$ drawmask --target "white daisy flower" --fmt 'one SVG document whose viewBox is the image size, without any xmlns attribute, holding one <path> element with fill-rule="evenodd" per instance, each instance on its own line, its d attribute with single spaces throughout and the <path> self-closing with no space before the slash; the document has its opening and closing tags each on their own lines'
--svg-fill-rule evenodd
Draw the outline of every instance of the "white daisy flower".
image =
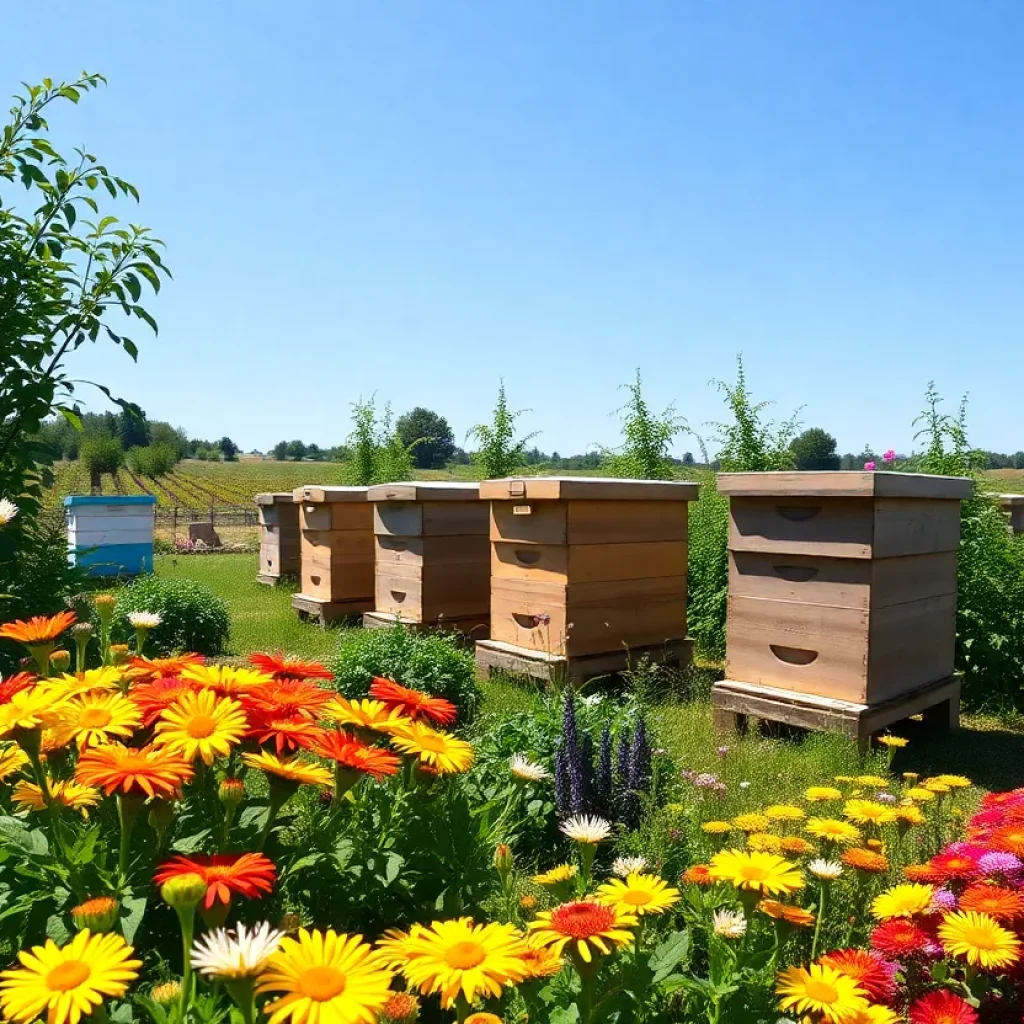
<svg viewBox="0 0 1024 1024">
<path fill-rule="evenodd" d="M 162 618 L 159 613 L 142 611 L 130 612 L 127 617 L 129 622 L 134 629 L 139 630 L 149 630 L 157 628 L 162 623 Z"/>
<path fill-rule="evenodd" d="M 517 754 L 510 759 L 510 768 L 513 775 L 519 780 L 531 782 L 540 782 L 551 778 L 551 774 L 546 768 L 529 760 L 525 755 Z"/>
<path fill-rule="evenodd" d="M 612 831 L 612 825 L 607 821 L 596 816 L 576 815 L 562 823 L 560 830 L 569 838 L 580 843 L 596 844 L 608 838 Z"/>
<path fill-rule="evenodd" d="M 276 952 L 284 935 L 283 931 L 272 929 L 266 921 L 249 930 L 242 924 L 233 930 L 221 928 L 205 934 L 194 943 L 191 956 L 192 966 L 206 977 L 218 980 L 237 980 L 254 978 L 261 972 L 270 956 Z"/>
<path fill-rule="evenodd" d="M 0 499 L 0 527 L 7 525 L 12 520 L 17 516 L 19 509 L 15 503 L 6 498 Z"/>
<path fill-rule="evenodd" d="M 747 921 L 741 912 L 722 909 L 717 911 L 713 915 L 713 932 L 720 937 L 728 939 L 742 939 L 747 929 Z"/>
<path fill-rule="evenodd" d="M 807 865 L 808 871 L 817 878 L 826 881 L 831 881 L 839 878 L 843 873 L 843 865 L 837 861 L 832 861 L 820 858 L 810 861 Z"/>
<path fill-rule="evenodd" d="M 631 874 L 644 872 L 649 864 L 643 856 L 618 857 L 613 863 L 612 868 L 612 873 L 617 876 L 623 878 L 627 878 Z"/>
</svg>

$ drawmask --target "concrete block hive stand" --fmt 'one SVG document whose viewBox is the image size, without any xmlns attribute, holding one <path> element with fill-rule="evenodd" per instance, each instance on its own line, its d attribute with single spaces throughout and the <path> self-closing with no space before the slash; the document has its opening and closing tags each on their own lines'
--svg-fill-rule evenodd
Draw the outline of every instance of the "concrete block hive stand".
<svg viewBox="0 0 1024 1024">
<path fill-rule="evenodd" d="M 973 493 L 970 479 L 883 472 L 721 473 L 718 490 L 730 496 L 729 575 L 726 679 L 714 686 L 711 697 L 717 726 L 745 728 L 747 716 L 809 728 L 841 730 L 865 743 L 873 733 L 918 713 L 930 724 L 946 729 L 958 726 L 960 684 L 954 673 L 957 561 L 960 532 L 960 501 Z"/>
<path fill-rule="evenodd" d="M 687 663 L 690 651 L 686 629 L 687 503 L 698 498 L 697 484 L 573 477 L 488 480 L 480 484 L 480 498 L 490 500 L 491 584 L 491 638 L 476 645 L 478 667 L 543 678 L 563 677 L 580 680 L 619 671 L 647 656 L 660 663 Z"/>
</svg>

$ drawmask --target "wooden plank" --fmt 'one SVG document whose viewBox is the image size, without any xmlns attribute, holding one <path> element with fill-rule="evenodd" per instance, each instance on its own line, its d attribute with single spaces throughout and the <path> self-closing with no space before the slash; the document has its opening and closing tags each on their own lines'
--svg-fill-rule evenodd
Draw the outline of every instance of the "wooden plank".
<svg viewBox="0 0 1024 1024">
<path fill-rule="evenodd" d="M 865 610 L 731 595 L 728 602 L 726 675 L 731 678 L 793 691 L 863 703 L 867 695 L 868 616 Z"/>
<path fill-rule="evenodd" d="M 420 537 L 401 537 L 386 535 L 376 535 L 375 558 L 378 565 L 411 566 L 421 566 L 427 564 L 438 566 L 456 565 L 468 563 L 487 566 L 490 558 L 490 545 L 486 536 Z"/>
<path fill-rule="evenodd" d="M 293 500 L 297 502 L 316 503 L 361 503 L 367 501 L 368 487 L 359 486 L 329 487 L 314 485 L 306 485 L 293 490 Z"/>
<path fill-rule="evenodd" d="M 389 535 L 405 537 L 414 537 L 421 536 L 423 531 L 423 507 L 422 503 L 402 502 L 390 502 L 378 501 L 373 504 L 373 530 L 375 535 Z"/>
<path fill-rule="evenodd" d="M 776 554 L 818 556 L 842 558 L 870 558 L 872 554 L 873 528 L 873 503 L 857 498 L 844 499 L 785 497 L 744 497 L 731 499 L 729 549 L 735 551 L 769 552 Z"/>
<path fill-rule="evenodd" d="M 492 577 L 553 583 L 565 585 L 568 579 L 570 548 L 561 544 L 539 544 L 495 541 L 490 544 Z M 577 547 L 574 551 L 585 550 Z"/>
<path fill-rule="evenodd" d="M 254 500 L 257 505 L 264 506 L 272 506 L 279 503 L 294 504 L 294 494 L 291 490 L 284 492 L 265 492 L 256 494 Z"/>
<path fill-rule="evenodd" d="M 875 558 L 882 558 L 958 550 L 960 537 L 960 505 L 959 501 L 879 498 L 875 502 L 875 518 L 873 552 Z"/>
<path fill-rule="evenodd" d="M 570 500 L 567 506 L 567 540 L 570 545 L 617 544 L 633 542 L 686 541 L 688 525 L 687 507 L 685 503 L 630 501 Z"/>
<path fill-rule="evenodd" d="M 488 616 L 490 605 L 490 582 L 487 562 L 481 565 L 461 564 L 446 566 L 425 566 L 400 574 L 391 568 L 383 568 L 378 564 L 375 576 L 375 611 L 400 614 L 411 621 L 432 621 L 469 616 Z"/>
<path fill-rule="evenodd" d="M 374 506 L 370 504 L 337 503 L 329 506 L 331 513 L 331 529 L 336 531 L 357 530 L 372 533 L 373 527 L 373 512 Z"/>
<path fill-rule="evenodd" d="M 453 618 L 446 617 L 439 621 L 414 622 L 392 613 L 374 611 L 365 613 L 362 620 L 363 627 L 367 629 L 387 629 L 399 626 L 415 632 L 424 632 L 438 630 L 445 632 L 451 631 L 463 634 L 465 639 L 485 639 L 489 628 L 489 615 L 481 614 Z"/>
<path fill-rule="evenodd" d="M 868 610 L 871 598 L 872 563 L 863 559 L 849 559 L 802 555 L 783 555 L 762 552 L 730 551 L 729 593 L 734 596 L 809 603 Z"/>
<path fill-rule="evenodd" d="M 682 481 L 653 481 L 626 479 L 573 477 L 530 477 L 497 479 L 480 482 L 480 499 L 501 501 L 538 500 L 598 500 L 697 501 L 699 493 L 699 484 Z"/>
<path fill-rule="evenodd" d="M 300 507 L 300 530 L 305 531 L 315 531 L 322 532 L 330 530 L 332 521 L 331 507 L 323 504 L 317 504 L 303 503 Z"/>
<path fill-rule="evenodd" d="M 333 601 L 305 593 L 292 594 L 292 606 L 302 618 L 312 618 L 325 625 L 330 622 L 361 615 L 368 610 L 369 599 L 346 601 Z"/>
<path fill-rule="evenodd" d="M 950 551 L 933 554 L 917 555 L 895 558 L 878 559 L 871 563 L 871 608 L 877 609 L 927 598 L 956 594 L 958 551 Z"/>
<path fill-rule="evenodd" d="M 423 620 L 422 607 L 423 580 L 420 575 L 399 576 L 391 573 L 385 573 L 378 570 L 375 574 L 374 592 L 375 596 L 374 611 L 397 614 L 410 621 L 418 622 Z"/>
<path fill-rule="evenodd" d="M 716 480 L 719 493 L 740 497 L 762 496 L 767 497 L 790 496 L 821 497 L 893 497 L 958 500 L 969 498 L 973 494 L 974 482 L 969 478 L 890 472 L 841 471 L 807 472 L 782 472 L 757 473 L 720 473 Z"/>
<path fill-rule="evenodd" d="M 429 481 L 414 481 L 374 485 L 368 488 L 368 500 L 373 502 L 382 501 L 429 501 L 434 502 L 475 500 L 479 498 L 480 484 L 475 482 Z"/>
<path fill-rule="evenodd" d="M 490 529 L 489 534 L 491 541 L 513 541 L 519 544 L 565 544 L 567 536 L 567 505 L 563 502 L 529 501 L 520 502 L 492 501 L 490 505 Z"/>
<path fill-rule="evenodd" d="M 525 648 L 564 655 L 567 640 L 566 587 L 556 583 L 492 578 L 490 592 L 491 638 Z"/>
<path fill-rule="evenodd" d="M 366 531 L 305 531 L 302 536 L 301 552 L 303 557 L 318 558 L 322 561 L 329 556 L 336 557 L 343 561 L 364 561 L 372 564 L 374 557 L 374 535 Z"/>
<path fill-rule="evenodd" d="M 491 574 L 499 577 L 567 583 L 602 582 L 686 575 L 687 547 L 685 540 L 660 542 L 561 546 L 555 545 L 518 545 L 506 542 L 492 543 Z"/>
<path fill-rule="evenodd" d="M 487 503 L 476 501 L 453 501 L 441 502 L 427 501 L 422 503 L 423 516 L 422 525 L 423 536 L 478 536 L 487 537 L 489 533 L 490 510 Z"/>
</svg>

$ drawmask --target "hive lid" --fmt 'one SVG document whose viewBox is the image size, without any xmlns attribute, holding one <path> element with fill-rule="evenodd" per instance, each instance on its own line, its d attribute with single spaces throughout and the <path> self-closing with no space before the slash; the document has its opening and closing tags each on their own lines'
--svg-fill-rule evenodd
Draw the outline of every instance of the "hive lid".
<svg viewBox="0 0 1024 1024">
<path fill-rule="evenodd" d="M 368 488 L 368 501 L 459 501 L 476 500 L 479 496 L 480 484 L 475 482 L 432 481 L 410 481 L 375 485 Z"/>
<path fill-rule="evenodd" d="M 63 505 L 69 506 L 102 505 L 106 506 L 127 505 L 155 505 L 157 500 L 153 495 L 108 495 L 104 496 L 88 495 L 72 495 L 64 498 Z"/>
<path fill-rule="evenodd" d="M 268 492 L 256 494 L 254 499 L 256 504 L 261 505 L 272 505 L 276 503 L 293 503 L 295 499 L 292 491 L 284 492 Z"/>
<path fill-rule="evenodd" d="M 1000 504 L 1005 507 L 1010 507 L 1024 505 L 1024 494 L 1002 494 L 998 496 L 998 498 Z"/>
<path fill-rule="evenodd" d="M 632 479 L 573 477 L 531 477 L 488 480 L 480 483 L 480 498 L 491 500 L 568 500 L 646 500 L 697 501 L 700 485 L 691 482 L 653 481 Z"/>
<path fill-rule="evenodd" d="M 974 493 L 974 481 L 970 478 L 891 472 L 843 471 L 815 471 L 793 472 L 777 471 L 756 473 L 721 473 L 716 480 L 719 493 L 737 497 L 751 496 L 870 497 L 939 499 L 967 499 Z"/>
<path fill-rule="evenodd" d="M 329 503 L 352 502 L 366 502 L 368 486 L 344 486 L 332 487 L 313 485 L 306 485 L 294 489 L 293 496 L 293 502 Z"/>
</svg>

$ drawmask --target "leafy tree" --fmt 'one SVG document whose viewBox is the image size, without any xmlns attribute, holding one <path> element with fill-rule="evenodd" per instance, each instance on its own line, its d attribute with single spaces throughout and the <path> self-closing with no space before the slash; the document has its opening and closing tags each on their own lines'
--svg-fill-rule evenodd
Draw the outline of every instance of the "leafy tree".
<svg viewBox="0 0 1024 1024">
<path fill-rule="evenodd" d="M 176 451 L 171 445 L 163 444 L 155 444 L 147 446 L 131 448 L 125 455 L 125 460 L 130 471 L 136 475 L 155 479 L 172 471 L 178 460 Z"/>
<path fill-rule="evenodd" d="M 1013 457 L 1013 468 L 1018 469 L 1024 469 L 1024 451 L 1017 451 Z"/>
<path fill-rule="evenodd" d="M 144 411 L 140 409 L 122 411 L 117 418 L 117 431 L 122 446 L 126 451 L 131 448 L 145 446 L 150 443 L 150 428 Z"/>
<path fill-rule="evenodd" d="M 150 445 L 164 445 L 173 449 L 177 460 L 185 457 L 188 446 L 188 437 L 184 429 L 172 427 L 169 423 L 162 421 L 151 421 L 149 427 Z"/>
<path fill-rule="evenodd" d="M 80 448 L 80 459 L 93 479 L 105 473 L 116 473 L 123 463 L 124 459 L 124 451 L 119 439 L 98 435 L 83 437 Z"/>
<path fill-rule="evenodd" d="M 796 469 L 804 471 L 827 470 L 838 470 L 840 466 L 840 458 L 836 452 L 837 440 L 821 428 L 810 428 L 791 441 L 790 448 Z"/>
<path fill-rule="evenodd" d="M 619 412 L 623 420 L 624 443 L 619 451 L 605 454 L 610 469 L 617 475 L 629 478 L 657 480 L 671 479 L 675 474 L 669 451 L 672 439 L 685 429 L 685 422 L 675 414 L 674 406 L 670 406 L 659 416 L 652 412 L 643 396 L 641 376 L 637 369 L 635 380 L 624 386 L 629 394 L 626 404 Z"/>
<path fill-rule="evenodd" d="M 30 192 L 23 212 L 0 191 L 0 494 L 17 494 L 25 517 L 33 513 L 50 478 L 51 449 L 37 438 L 43 420 L 57 411 L 78 424 L 81 416 L 73 401 L 74 383 L 65 372 L 66 355 L 103 335 L 136 358 L 136 343 L 111 327 L 110 313 L 137 318 L 156 331 L 156 323 L 140 302 L 144 284 L 158 292 L 165 269 L 158 250 L 162 244 L 143 226 L 122 226 L 114 215 L 102 215 L 97 197 L 105 192 L 114 200 L 139 200 L 135 186 L 108 171 L 93 155 L 79 149 L 69 161 L 48 141 L 47 107 L 61 100 L 75 103 L 105 81 L 100 75 L 84 74 L 71 84 L 55 84 L 48 78 L 16 97 L 8 123 L 0 133 L 0 185 L 18 183 Z M 132 408 L 126 400 L 114 399 L 125 410 Z"/>
<path fill-rule="evenodd" d="M 224 461 L 232 462 L 237 460 L 239 449 L 233 440 L 226 436 L 223 436 L 218 443 L 219 448 Z"/>
<path fill-rule="evenodd" d="M 288 451 L 289 443 L 283 440 L 274 445 L 272 453 L 275 460 L 280 461 L 285 461 L 288 456 Z"/>
<path fill-rule="evenodd" d="M 501 381 L 491 424 L 477 424 L 466 435 L 476 439 L 481 447 L 473 455 L 473 460 L 486 479 L 506 477 L 525 464 L 525 451 L 530 441 L 537 436 L 538 431 L 516 440 L 515 425 L 517 420 L 526 410 L 513 411 L 508 408 L 505 387 Z"/>
<path fill-rule="evenodd" d="M 302 461 L 306 455 L 306 445 L 300 440 L 294 440 L 287 443 L 287 457 L 295 461 Z"/>
<path fill-rule="evenodd" d="M 405 445 L 392 422 L 390 406 L 386 406 L 382 415 L 378 417 L 373 396 L 369 400 L 353 403 L 353 431 L 349 439 L 351 451 L 348 474 L 352 484 L 364 486 L 375 483 L 392 482 L 407 479 L 412 475 L 412 457 L 411 446 Z"/>
<path fill-rule="evenodd" d="M 394 427 L 402 444 L 412 450 L 415 468 L 426 469 L 443 468 L 451 459 L 455 450 L 454 435 L 446 419 L 433 411 L 422 407 L 417 407 L 399 417 Z"/>
</svg>

